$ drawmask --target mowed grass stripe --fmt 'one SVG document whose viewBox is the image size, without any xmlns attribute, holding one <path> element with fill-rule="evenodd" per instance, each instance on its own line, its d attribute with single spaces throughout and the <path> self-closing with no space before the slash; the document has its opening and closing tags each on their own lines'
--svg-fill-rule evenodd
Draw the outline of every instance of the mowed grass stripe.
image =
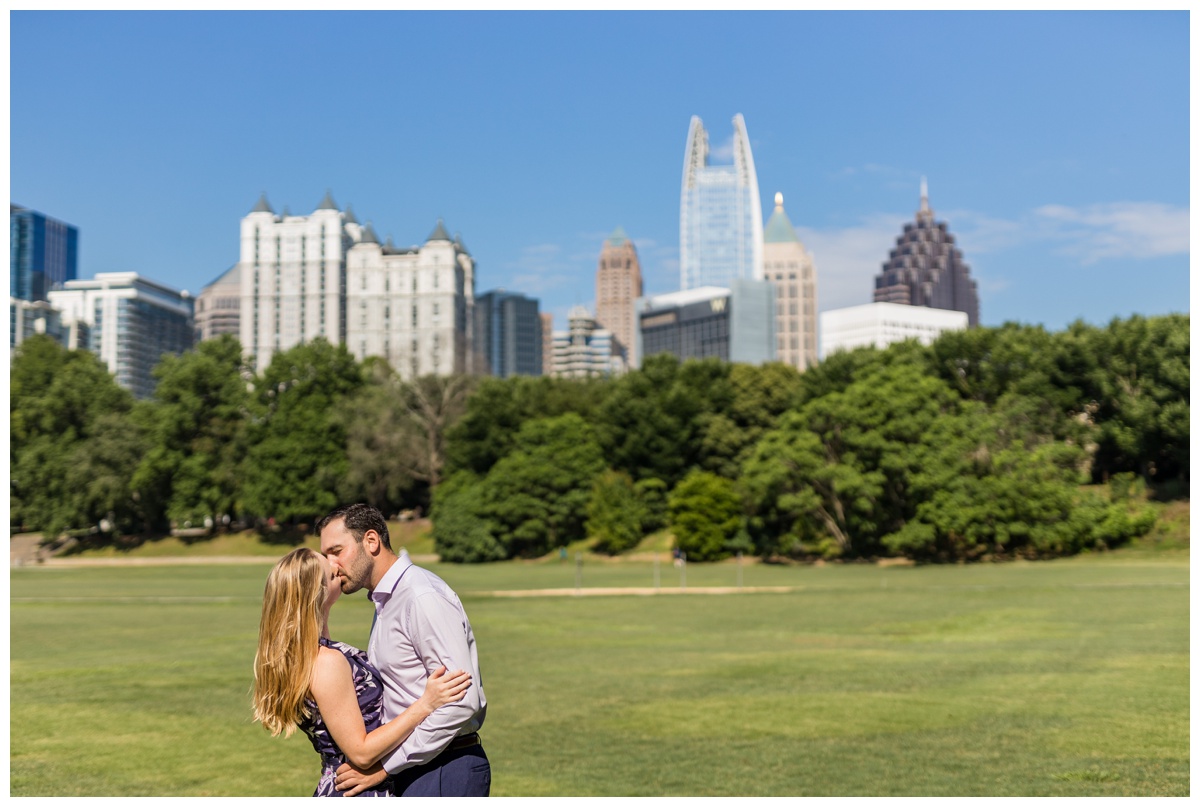
<svg viewBox="0 0 1200 807">
<path fill-rule="evenodd" d="M 490 708 L 483 733 L 498 796 L 1188 795 L 1189 789 L 1189 568 L 1186 554 L 1166 563 L 1129 564 L 1111 556 L 1038 564 L 880 569 L 864 566 L 785 568 L 745 566 L 746 586 L 792 586 L 793 591 L 740 596 L 485 597 L 471 592 L 569 587 L 574 564 L 522 564 L 434 568 L 462 593 L 476 633 Z M 11 572 L 10 795 L 304 796 L 313 792 L 318 759 L 305 738 L 273 739 L 249 719 L 251 668 L 265 569 L 216 566 Z M 370 626 L 370 603 L 356 594 L 333 609 L 333 637 L 362 646 Z M 612 588 L 650 584 L 650 567 L 584 567 L 584 584 Z M 734 568 L 721 564 L 687 568 L 687 585 L 731 585 Z"/>
</svg>

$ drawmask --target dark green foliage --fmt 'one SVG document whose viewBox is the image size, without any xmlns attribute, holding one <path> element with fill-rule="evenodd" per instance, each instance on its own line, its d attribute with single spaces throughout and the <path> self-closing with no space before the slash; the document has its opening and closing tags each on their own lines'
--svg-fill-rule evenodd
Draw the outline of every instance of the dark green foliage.
<svg viewBox="0 0 1200 807">
<path fill-rule="evenodd" d="M 88 530 L 107 522 L 110 530 L 126 532 L 142 525 L 144 513 L 129 482 L 147 443 L 131 414 L 133 400 L 129 393 L 119 387 L 102 362 L 90 352 L 65 350 L 48 337 L 35 337 L 23 343 L 14 354 L 10 374 L 11 390 L 10 499 L 12 523 L 55 537 L 66 530 Z"/>
<path fill-rule="evenodd" d="M 492 466 L 511 451 L 522 424 L 529 420 L 556 416 L 572 412 L 591 422 L 594 410 L 607 391 L 607 381 L 515 376 L 503 379 L 485 378 L 467 402 L 466 411 L 449 431 L 446 461 L 447 474 L 459 470 L 469 470 L 480 475 L 486 474 Z"/>
<path fill-rule="evenodd" d="M 557 417 L 532 420 L 523 425 L 517 435 L 513 451 L 495 464 L 484 480 L 482 494 L 485 503 L 481 515 L 497 524 L 500 530 L 499 537 L 510 557 L 535 557 L 585 537 L 584 523 L 594 478 L 604 470 L 603 459 L 591 427 L 578 415 L 572 413 Z"/>
<path fill-rule="evenodd" d="M 501 560 L 508 558 L 507 550 L 496 537 L 500 527 L 480 514 L 485 510 L 482 484 L 471 472 L 464 471 L 451 476 L 434 491 L 431 514 L 435 547 L 442 561 L 457 563 L 474 563 Z"/>
<path fill-rule="evenodd" d="M 356 362 L 343 345 L 335 346 L 320 338 L 275 355 L 256 387 L 253 403 L 254 420 L 250 432 L 251 446 L 247 457 L 243 494 L 244 509 L 260 517 L 291 523 L 323 514 L 339 504 L 335 489 L 348 470 L 345 431 L 335 413 L 347 396 L 364 384 Z"/>
<path fill-rule="evenodd" d="M 1097 481 L 1124 470 L 1138 473 L 1149 481 L 1165 481 L 1173 478 L 1188 479 L 1190 456 L 1190 317 L 1177 314 L 1149 319 L 1138 316 L 1114 321 L 1094 334 L 1096 365 L 1090 377 L 1089 391 L 1098 405 L 1094 417 L 1100 428 L 1094 474 Z"/>
<path fill-rule="evenodd" d="M 241 460 L 245 454 L 250 398 L 246 379 L 252 375 L 242 360 L 240 343 L 229 335 L 199 343 L 195 349 L 179 356 L 166 355 L 153 372 L 157 380 L 153 405 L 144 408 L 147 431 L 152 444 L 139 466 L 133 482 L 143 489 L 151 490 L 165 511 L 166 518 L 179 525 L 221 524 L 223 516 L 237 515 Z"/>
<path fill-rule="evenodd" d="M 742 506 L 731 480 L 697 469 L 689 473 L 671 493 L 668 502 L 669 524 L 675 535 L 677 547 L 684 552 L 689 560 L 704 561 L 718 560 L 730 554 L 730 545 L 736 541 L 743 523 Z"/>
<path fill-rule="evenodd" d="M 634 483 L 634 489 L 639 501 L 643 520 L 641 527 L 643 534 L 653 533 L 666 527 L 667 521 L 667 497 L 669 490 L 665 482 L 656 478 L 640 479 Z"/>
<path fill-rule="evenodd" d="M 958 399 L 945 383 L 923 372 L 917 364 L 905 361 L 865 371 L 842 392 L 832 392 L 809 401 L 797 412 L 785 416 L 779 429 L 765 435 L 744 467 L 743 486 L 751 503 L 756 546 L 766 554 L 788 550 L 796 540 L 812 539 L 812 550 L 826 556 L 870 556 L 879 551 L 882 536 L 902 526 L 915 505 L 909 494 L 909 478 L 918 466 L 920 440 L 933 423 L 954 410 Z M 771 540 L 772 536 L 785 536 L 783 544 Z"/>
<path fill-rule="evenodd" d="M 630 477 L 626 473 L 608 470 L 595 479 L 588 507 L 587 533 L 595 539 L 594 549 L 613 556 L 631 549 L 638 544 L 643 536 L 642 527 L 646 519 L 642 511 L 643 507 Z"/>
</svg>

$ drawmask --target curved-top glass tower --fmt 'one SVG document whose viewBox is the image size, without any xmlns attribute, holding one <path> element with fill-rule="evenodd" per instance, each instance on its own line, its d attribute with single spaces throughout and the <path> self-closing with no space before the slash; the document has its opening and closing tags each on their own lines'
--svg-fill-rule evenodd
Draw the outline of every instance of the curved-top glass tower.
<svg viewBox="0 0 1200 807">
<path fill-rule="evenodd" d="M 762 256 L 763 230 L 758 184 L 748 136 L 742 114 L 733 117 L 733 165 L 708 165 L 708 136 L 699 117 L 691 118 L 685 153 L 681 196 L 680 243 L 681 290 L 710 286 L 727 287 L 733 279 L 763 279 Z"/>
</svg>

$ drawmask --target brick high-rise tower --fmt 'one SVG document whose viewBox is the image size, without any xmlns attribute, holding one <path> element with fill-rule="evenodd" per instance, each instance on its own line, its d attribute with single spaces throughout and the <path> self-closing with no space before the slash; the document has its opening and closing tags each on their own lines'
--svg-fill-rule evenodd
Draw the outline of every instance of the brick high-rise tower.
<svg viewBox="0 0 1200 807">
<path fill-rule="evenodd" d="M 636 324 L 634 308 L 634 301 L 643 295 L 643 283 L 636 248 L 619 225 L 604 243 L 600 257 L 596 277 L 596 319 L 600 326 L 613 334 L 618 344 L 618 349 L 627 361 L 632 360 Z"/>
</svg>

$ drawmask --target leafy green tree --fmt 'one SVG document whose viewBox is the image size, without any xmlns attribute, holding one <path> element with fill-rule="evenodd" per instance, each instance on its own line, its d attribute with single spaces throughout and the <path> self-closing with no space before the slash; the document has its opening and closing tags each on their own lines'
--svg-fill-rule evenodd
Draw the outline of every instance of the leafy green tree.
<svg viewBox="0 0 1200 807">
<path fill-rule="evenodd" d="M 515 376 L 507 378 L 488 378 L 483 380 L 470 396 L 463 414 L 447 432 L 445 450 L 445 473 L 468 469 L 482 477 L 515 447 L 516 438 L 523 424 L 530 420 L 575 413 L 591 423 L 597 408 L 608 392 L 610 382 L 600 379 L 590 380 Z"/>
<path fill-rule="evenodd" d="M 482 481 L 468 471 L 461 471 L 451 476 L 433 492 L 431 512 L 435 548 L 443 562 L 474 563 L 500 560 L 508 558 L 508 550 L 497 537 L 501 527 L 483 515 L 486 510 Z"/>
<path fill-rule="evenodd" d="M 914 506 L 908 487 L 910 477 L 917 467 L 922 436 L 934 422 L 954 411 L 958 398 L 944 382 L 928 374 L 919 363 L 905 359 L 888 365 L 880 363 L 840 392 L 831 392 L 806 402 L 798 412 L 785 414 L 778 428 L 764 435 L 745 464 L 740 482 L 751 510 L 750 530 L 760 553 L 767 554 L 791 550 L 794 544 L 808 540 L 812 550 L 827 556 L 870 556 L 878 551 L 881 537 L 902 526 Z"/>
<path fill-rule="evenodd" d="M 671 492 L 668 502 L 669 524 L 675 536 L 677 547 L 684 552 L 689 560 L 706 561 L 718 560 L 729 555 L 729 545 L 735 542 L 742 527 L 743 515 L 741 501 L 731 481 L 710 472 L 693 469 Z"/>
<path fill-rule="evenodd" d="M 386 512 L 391 512 L 403 504 L 423 504 L 429 491 L 438 486 L 444 472 L 448 431 L 464 413 L 475 380 L 468 376 L 425 376 L 406 383 L 380 358 L 363 365 L 364 385 L 349 398 L 336 417 L 347 436 L 348 471 L 341 481 L 339 491 L 343 499 L 366 501 Z"/>
<path fill-rule="evenodd" d="M 243 504 L 248 512 L 290 524 L 325 513 L 338 503 L 337 486 L 348 470 L 345 429 L 334 414 L 364 382 L 357 364 L 344 345 L 333 346 L 322 337 L 276 354 L 257 382 L 252 403 L 253 420 L 250 431 L 250 446 L 244 468 Z"/>
<path fill-rule="evenodd" d="M 245 453 L 250 397 L 246 382 L 253 375 L 242 359 L 241 346 L 235 337 L 228 335 L 201 342 L 194 349 L 178 356 L 166 355 L 153 371 L 157 382 L 152 406 L 146 408 L 145 427 L 151 443 L 134 476 L 134 484 L 141 489 L 155 491 L 155 496 L 165 508 L 165 515 L 171 522 L 220 525 L 224 516 L 237 514 L 240 488 L 239 464 Z"/>
<path fill-rule="evenodd" d="M 100 359 L 88 351 L 67 351 L 45 336 L 25 341 L 14 353 L 11 369 L 10 518 L 17 524 L 42 531 L 48 538 L 66 531 L 98 527 L 103 519 L 114 530 L 128 530 L 142 521 L 142 512 L 128 484 L 136 464 L 128 464 L 145 450 L 143 439 L 131 415 L 133 396 L 119 387 Z"/>
<path fill-rule="evenodd" d="M 645 518 L 643 508 L 630 477 L 622 472 L 607 470 L 595 479 L 588 507 L 587 532 L 596 539 L 595 547 L 598 551 L 611 555 L 616 555 L 634 548 L 643 537 L 642 528 Z"/>
<path fill-rule="evenodd" d="M 1190 460 L 1190 316 L 1179 314 L 1150 318 L 1134 315 L 1126 320 L 1114 319 L 1105 329 L 1096 331 L 1094 349 L 1098 360 L 1088 389 L 1097 404 L 1094 417 L 1100 428 L 1093 476 L 1099 481 L 1122 471 L 1137 472 L 1149 481 L 1187 480 Z"/>
<path fill-rule="evenodd" d="M 1130 517 L 1123 507 L 1111 505 L 1092 492 L 1078 487 L 1088 460 L 1082 448 L 1030 430 L 1021 413 L 1027 408 L 1026 399 L 1008 394 L 992 411 L 979 402 L 964 407 L 956 416 L 945 418 L 933 425 L 925 441 L 924 463 L 911 479 L 911 493 L 918 502 L 914 516 L 899 529 L 883 538 L 883 544 L 891 551 L 924 560 L 971 560 L 985 555 L 1037 557 L 1070 554 L 1095 546 L 1114 546 L 1151 526 L 1140 513 Z"/>
<path fill-rule="evenodd" d="M 532 420 L 521 426 L 514 450 L 494 465 L 483 483 L 484 508 L 481 516 L 499 525 L 499 537 L 510 557 L 533 557 L 585 537 L 584 525 L 594 478 L 604 470 L 602 454 L 590 426 L 578 414 L 571 413 L 557 417 Z"/>
<path fill-rule="evenodd" d="M 634 490 L 639 502 L 642 519 L 641 530 L 643 535 L 652 533 L 663 529 L 667 526 L 667 498 L 669 490 L 665 482 L 656 478 L 640 479 L 634 483 Z"/>
</svg>

